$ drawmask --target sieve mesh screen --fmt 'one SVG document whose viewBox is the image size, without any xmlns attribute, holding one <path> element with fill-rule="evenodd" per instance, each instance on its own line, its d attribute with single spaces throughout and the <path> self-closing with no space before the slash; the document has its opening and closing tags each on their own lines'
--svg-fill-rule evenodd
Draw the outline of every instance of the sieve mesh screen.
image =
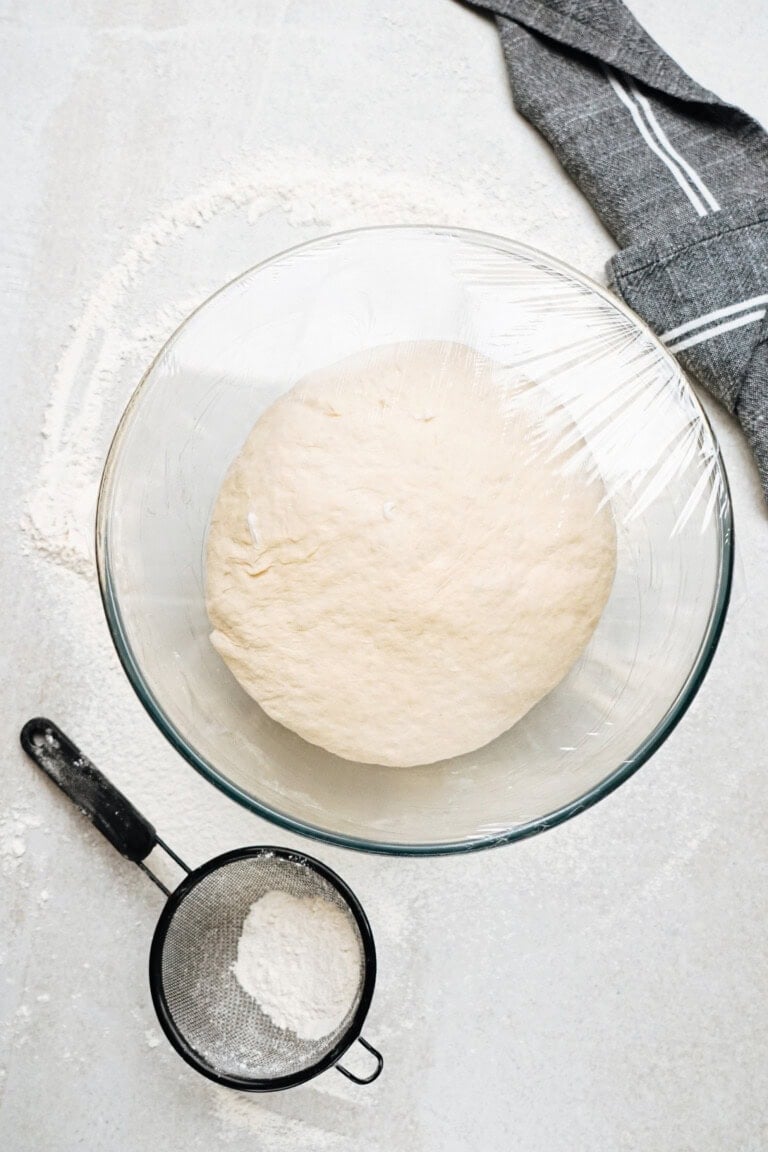
<svg viewBox="0 0 768 1152">
<path fill-rule="evenodd" d="M 320 1062 L 338 1043 L 352 1023 L 362 995 L 365 972 L 365 954 L 359 927 L 341 893 L 321 874 L 305 864 L 267 851 L 227 861 L 201 878 L 181 899 L 169 922 L 162 948 L 160 975 L 162 991 L 172 1023 L 203 1064 L 219 1075 L 265 1080 L 301 1073 Z M 301 898 L 321 897 L 347 913 L 359 946 L 359 977 L 356 992 L 342 1022 L 332 1033 L 319 1040 L 303 1040 L 290 1030 L 279 1028 L 240 985 L 232 970 L 245 918 L 253 903 L 274 889 Z"/>
</svg>

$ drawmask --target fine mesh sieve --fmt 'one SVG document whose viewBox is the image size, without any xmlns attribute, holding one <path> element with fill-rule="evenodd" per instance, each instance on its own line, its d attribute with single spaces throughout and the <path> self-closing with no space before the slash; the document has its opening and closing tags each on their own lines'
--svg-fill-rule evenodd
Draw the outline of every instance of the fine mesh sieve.
<svg viewBox="0 0 768 1152">
<path fill-rule="evenodd" d="M 137 863 L 169 897 L 153 936 L 149 965 L 151 994 L 163 1031 L 181 1056 L 198 1071 L 221 1084 L 249 1091 L 275 1090 L 297 1085 L 333 1066 L 356 1083 L 367 1084 L 377 1078 L 384 1064 L 380 1055 L 360 1034 L 372 998 L 376 972 L 375 948 L 370 927 L 359 901 L 340 877 L 314 858 L 280 847 L 249 847 L 225 853 L 192 872 L 162 840 L 152 827 L 50 720 L 30 720 L 21 732 L 21 745 L 123 855 Z M 330 1033 L 320 1039 L 305 1040 L 289 1029 L 279 1027 L 241 986 L 232 970 L 245 920 L 252 906 L 268 893 L 278 891 L 303 899 L 322 898 L 346 915 L 358 947 L 358 980 L 344 1017 Z M 188 874 L 172 894 L 144 862 L 158 844 Z M 356 1039 L 375 1058 L 375 1068 L 362 1078 L 337 1063 Z"/>
<path fill-rule="evenodd" d="M 181 1055 L 208 1076 L 240 1088 L 275 1089 L 299 1083 L 336 1063 L 358 1035 L 370 1003 L 375 977 L 375 953 L 370 928 L 356 897 L 338 877 L 319 862 L 305 855 L 278 848 L 249 848 L 222 855 L 191 874 L 172 895 L 157 925 L 150 957 L 150 981 L 156 1009 L 164 1030 Z M 358 946 L 358 984 L 343 1019 L 329 1035 L 317 1040 L 304 1040 L 290 1030 L 278 1027 L 241 986 L 232 971 L 243 924 L 252 904 L 271 891 L 286 892 L 298 898 L 320 897 L 338 908 L 349 918 Z"/>
</svg>

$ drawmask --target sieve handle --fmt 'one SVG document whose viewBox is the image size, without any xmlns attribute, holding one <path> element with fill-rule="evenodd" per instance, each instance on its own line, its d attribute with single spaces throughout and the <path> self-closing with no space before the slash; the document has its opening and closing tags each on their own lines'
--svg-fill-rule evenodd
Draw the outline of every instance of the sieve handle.
<svg viewBox="0 0 768 1152">
<path fill-rule="evenodd" d="M 371 1083 L 377 1079 L 383 1068 L 383 1057 L 374 1047 L 361 1036 L 357 1036 L 357 1040 L 369 1053 L 373 1055 L 376 1061 L 376 1065 L 372 1073 L 365 1077 L 358 1076 L 345 1068 L 338 1062 L 335 1066 L 337 1070 L 350 1080 L 359 1085 L 366 1085 Z"/>
<path fill-rule="evenodd" d="M 21 731 L 20 740 L 23 749 L 88 818 L 94 825 L 124 857 L 139 864 L 147 857 L 158 842 L 154 828 L 51 720 L 36 717 L 27 722 Z"/>
</svg>

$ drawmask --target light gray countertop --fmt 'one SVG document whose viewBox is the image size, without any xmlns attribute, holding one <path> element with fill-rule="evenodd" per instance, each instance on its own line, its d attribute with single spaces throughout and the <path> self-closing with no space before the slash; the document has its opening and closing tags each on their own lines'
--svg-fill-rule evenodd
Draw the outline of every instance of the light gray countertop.
<svg viewBox="0 0 768 1152">
<path fill-rule="evenodd" d="M 118 857 L 35 771 L 18 749 L 18 730 L 29 715 L 55 717 L 151 818 L 166 839 L 195 864 L 238 843 L 301 843 L 237 807 L 209 786 L 167 746 L 134 697 L 112 652 L 88 555 L 94 488 L 110 432 L 143 368 L 183 314 L 237 272 L 292 243 L 349 225 L 410 220 L 478 226 L 533 243 L 598 277 L 614 246 L 539 137 L 512 109 L 494 27 L 449 0 L 0 0 L 3 118 L 1 323 L 4 445 L 0 455 L 4 767 L 0 819 L 0 1145 L 4 1152 L 335 1149 L 440 1152 L 478 1148 L 522 1152 L 762 1152 L 768 1145 L 768 771 L 768 655 L 768 519 L 751 460 L 733 422 L 709 403 L 732 483 L 738 544 L 735 598 L 713 667 L 686 718 L 650 763 L 608 799 L 568 824 L 522 844 L 464 858 L 400 861 L 314 846 L 358 891 L 376 932 L 381 972 L 366 1032 L 386 1053 L 385 1073 L 371 1089 L 356 1088 L 334 1072 L 290 1093 L 254 1098 L 234 1095 L 197 1077 L 168 1047 L 153 1016 L 146 975 L 147 951 L 162 900 L 136 869 Z M 631 0 L 636 15 L 697 79 L 768 122 L 768 10 L 760 0 Z"/>
</svg>

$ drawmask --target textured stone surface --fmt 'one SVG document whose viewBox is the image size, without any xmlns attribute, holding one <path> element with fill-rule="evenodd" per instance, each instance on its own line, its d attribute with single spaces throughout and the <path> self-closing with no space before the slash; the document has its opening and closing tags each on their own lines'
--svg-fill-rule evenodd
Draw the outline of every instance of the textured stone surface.
<svg viewBox="0 0 768 1152">
<path fill-rule="evenodd" d="M 385 1051 L 386 1071 L 375 1087 L 358 1089 L 333 1072 L 292 1093 L 252 1099 L 230 1094 L 196 1077 L 159 1036 L 146 983 L 147 952 L 161 896 L 69 808 L 18 751 L 17 732 L 28 715 L 46 712 L 67 728 L 192 864 L 240 843 L 300 843 L 214 793 L 164 742 L 131 693 L 111 648 L 82 541 L 88 539 L 94 470 L 132 385 L 177 320 L 221 283 L 269 253 L 346 224 L 418 217 L 421 188 L 426 219 L 489 227 L 542 247 L 598 277 L 612 245 L 539 138 L 512 110 L 494 27 L 450 0 L 122 0 L 41 0 L 35 5 L 0 0 L 3 125 L 0 333 L 5 436 L 0 459 L 3 611 L 0 841 L 0 1143 L 6 1152 L 231 1148 L 235 1152 L 509 1149 L 519 1152 L 760 1152 L 768 1145 L 766 1033 L 768 713 L 760 696 L 768 649 L 768 527 L 750 454 L 731 421 L 713 410 L 733 488 L 739 551 L 735 600 L 715 663 L 692 709 L 664 748 L 624 787 L 576 821 L 520 845 L 461 859 L 393 860 L 315 847 L 359 892 L 376 933 L 381 971 L 366 1034 Z M 724 12 L 718 0 L 633 0 L 634 12 L 698 80 L 767 121 L 764 63 L 768 16 L 759 0 L 737 0 Z"/>
</svg>

